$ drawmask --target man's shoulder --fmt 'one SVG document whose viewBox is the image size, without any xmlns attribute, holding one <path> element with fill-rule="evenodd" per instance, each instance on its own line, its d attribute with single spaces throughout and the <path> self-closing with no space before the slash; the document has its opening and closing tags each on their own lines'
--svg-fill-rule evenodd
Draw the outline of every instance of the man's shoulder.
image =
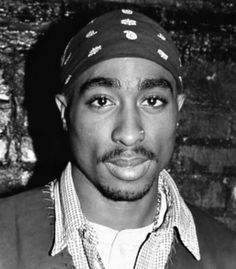
<svg viewBox="0 0 236 269">
<path fill-rule="evenodd" d="M 10 230 L 12 231 L 11 226 L 20 227 L 29 226 L 35 223 L 36 225 L 40 219 L 40 222 L 47 221 L 47 217 L 48 213 L 47 211 L 47 207 L 50 207 L 49 200 L 45 195 L 45 187 L 41 187 L 34 189 L 28 190 L 17 194 L 6 197 L 0 199 L 0 229 L 5 231 Z"/>
<path fill-rule="evenodd" d="M 189 208 L 193 216 L 196 228 L 197 235 L 199 246 L 201 259 L 198 261 L 194 259 L 190 252 L 184 246 L 179 237 L 178 232 L 175 248 L 175 255 L 172 256 L 174 266 L 169 268 L 183 269 L 187 268 L 198 269 L 208 268 L 221 269 L 236 269 L 236 234 L 232 231 L 228 229 L 208 214 L 194 206 L 188 204 L 188 208 Z"/>
<path fill-rule="evenodd" d="M 43 188 L 39 188 L 30 190 L 8 197 L 0 199 L 0 268 L 42 268 L 40 267 L 35 267 L 35 264 L 39 264 L 39 261 L 47 262 L 48 257 L 48 253 L 52 245 L 53 237 L 53 229 L 54 217 L 52 203 L 49 197 L 49 193 L 44 194 L 47 189 Z"/>
<path fill-rule="evenodd" d="M 214 218 L 208 213 L 197 207 L 192 205 L 188 204 L 188 206 L 193 216 L 197 229 L 198 232 L 202 232 L 206 231 L 211 235 L 216 234 L 214 233 L 223 232 L 221 233 L 225 235 L 223 236 L 227 238 L 229 237 L 233 239 L 235 236 L 236 238 L 236 233 L 228 228 L 225 225 Z M 221 239 L 219 234 L 216 238 Z"/>
<path fill-rule="evenodd" d="M 8 196 L 4 196 L 0 198 L 1 203 L 5 203 L 5 205 L 9 203 L 9 204 L 17 200 L 24 200 L 31 199 L 31 198 L 39 196 L 42 191 L 45 188 L 43 187 L 37 187 L 39 188 L 28 189 L 18 192 L 11 194 Z"/>
<path fill-rule="evenodd" d="M 218 263 L 217 264 L 222 262 L 222 266 L 224 261 L 227 263 L 228 268 L 236 268 L 236 233 L 228 228 L 224 225 L 205 212 L 192 205 L 187 205 L 192 213 L 195 222 L 200 249 L 201 254 L 202 258 L 208 259 L 209 256 L 213 256 Z"/>
<path fill-rule="evenodd" d="M 14 214 L 19 214 L 24 212 L 24 213 L 28 210 L 34 210 L 37 208 L 42 206 L 43 200 L 43 188 L 41 187 L 39 188 L 33 189 L 21 192 L 7 197 L 1 198 L 0 199 L 0 219 L 2 215 L 3 216 L 5 217 L 9 216 L 9 217 Z"/>
</svg>

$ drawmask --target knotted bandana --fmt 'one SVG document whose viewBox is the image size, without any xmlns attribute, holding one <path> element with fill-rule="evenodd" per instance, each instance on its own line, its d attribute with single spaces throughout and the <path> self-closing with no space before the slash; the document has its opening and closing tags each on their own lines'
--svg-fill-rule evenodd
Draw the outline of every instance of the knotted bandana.
<svg viewBox="0 0 236 269">
<path fill-rule="evenodd" d="M 181 67 L 181 63 L 178 52 L 171 38 L 159 24 L 150 18 L 137 12 L 127 9 L 123 9 L 107 13 L 95 19 L 88 24 L 71 39 L 64 52 L 61 62 L 62 71 L 61 78 L 64 90 L 71 81 L 74 75 L 78 76 L 92 66 L 102 61 L 113 58 L 126 57 L 137 57 L 150 60 L 160 65 L 169 71 L 175 79 L 178 91 L 182 89 L 182 80 L 180 71 Z"/>
</svg>

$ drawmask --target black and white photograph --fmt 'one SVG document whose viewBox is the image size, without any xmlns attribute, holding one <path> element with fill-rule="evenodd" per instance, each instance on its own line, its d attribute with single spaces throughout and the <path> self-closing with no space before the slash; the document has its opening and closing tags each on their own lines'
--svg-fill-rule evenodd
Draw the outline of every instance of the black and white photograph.
<svg viewBox="0 0 236 269">
<path fill-rule="evenodd" d="M 0 0 L 0 269 L 232 269 L 236 269 L 236 0 L 20 0 Z"/>
</svg>

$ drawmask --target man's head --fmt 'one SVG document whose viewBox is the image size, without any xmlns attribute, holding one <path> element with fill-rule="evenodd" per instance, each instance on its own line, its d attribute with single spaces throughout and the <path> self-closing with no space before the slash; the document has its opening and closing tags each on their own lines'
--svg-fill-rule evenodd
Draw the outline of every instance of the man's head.
<svg viewBox="0 0 236 269">
<path fill-rule="evenodd" d="M 128 10 L 119 10 L 104 15 L 89 24 L 74 37 L 66 48 L 62 61 L 62 80 L 64 84 L 64 93 L 57 96 L 57 102 L 65 126 L 68 130 L 73 158 L 73 163 L 79 175 L 80 179 L 95 187 L 101 194 L 113 200 L 130 201 L 140 199 L 146 195 L 156 183 L 156 179 L 162 169 L 166 167 L 171 157 L 174 145 L 176 125 L 178 117 L 178 112 L 182 106 L 185 97 L 180 93 L 182 87 L 179 56 L 173 43 L 163 29 L 155 22 L 141 14 Z"/>
</svg>

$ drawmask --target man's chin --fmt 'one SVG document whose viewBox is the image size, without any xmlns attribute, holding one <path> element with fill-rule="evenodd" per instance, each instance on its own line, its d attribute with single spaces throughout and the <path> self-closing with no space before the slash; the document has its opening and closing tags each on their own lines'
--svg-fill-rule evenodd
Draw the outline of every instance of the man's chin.
<svg viewBox="0 0 236 269">
<path fill-rule="evenodd" d="M 126 190 L 110 187 L 112 186 L 102 185 L 97 186 L 97 187 L 102 195 L 108 199 L 110 200 L 117 201 L 131 202 L 136 201 L 141 199 L 148 194 L 152 187 L 154 182 L 154 180 L 153 180 L 148 184 L 147 184 L 140 190 L 128 190 L 128 187 Z"/>
</svg>

